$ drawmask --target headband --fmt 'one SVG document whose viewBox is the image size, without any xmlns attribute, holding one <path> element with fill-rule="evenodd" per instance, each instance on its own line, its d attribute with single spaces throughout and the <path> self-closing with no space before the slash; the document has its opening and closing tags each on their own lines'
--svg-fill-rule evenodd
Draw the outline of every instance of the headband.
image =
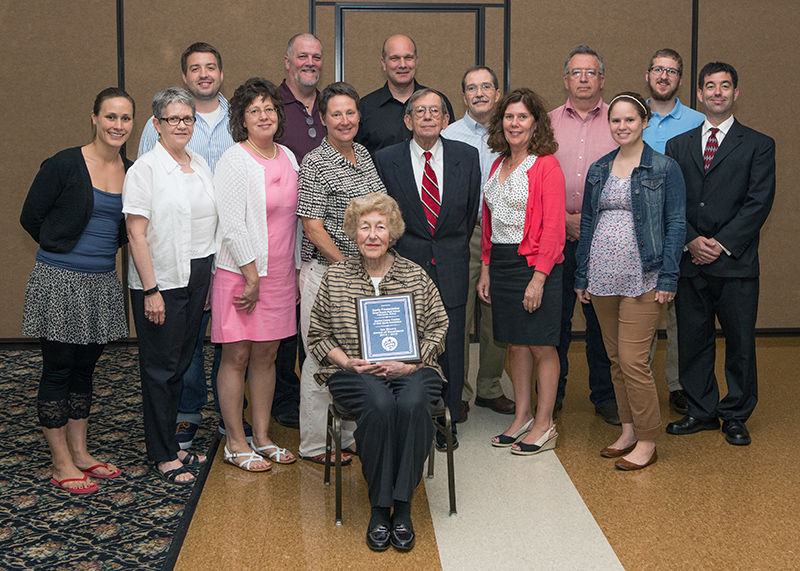
<svg viewBox="0 0 800 571">
<path fill-rule="evenodd" d="M 645 116 L 647 116 L 648 109 L 642 104 L 639 100 L 632 96 L 624 94 L 616 96 L 609 104 L 609 108 L 616 100 L 624 98 L 636 102 L 645 112 Z"/>
</svg>

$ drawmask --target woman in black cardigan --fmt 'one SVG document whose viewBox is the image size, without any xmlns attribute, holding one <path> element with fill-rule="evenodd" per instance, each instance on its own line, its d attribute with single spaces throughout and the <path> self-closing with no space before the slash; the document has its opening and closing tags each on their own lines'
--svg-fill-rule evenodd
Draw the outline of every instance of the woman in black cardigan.
<svg viewBox="0 0 800 571">
<path fill-rule="evenodd" d="M 26 289 L 22 334 L 40 338 L 43 366 L 37 402 L 38 417 L 52 454 L 53 464 L 52 484 L 73 494 L 87 494 L 99 489 L 88 477 L 104 479 L 120 476 L 121 469 L 92 457 L 87 448 L 87 429 L 92 397 L 92 374 L 106 342 L 129 335 L 124 313 L 124 299 L 116 270 L 116 253 L 126 238 L 121 196 L 125 172 L 132 163 L 120 155 L 120 149 L 130 136 L 135 110 L 133 99 L 121 88 L 107 88 L 96 97 L 91 116 L 94 134 L 92 142 L 84 146 L 65 149 L 43 162 L 27 196 L 20 218 L 21 224 L 40 246 Z"/>
</svg>

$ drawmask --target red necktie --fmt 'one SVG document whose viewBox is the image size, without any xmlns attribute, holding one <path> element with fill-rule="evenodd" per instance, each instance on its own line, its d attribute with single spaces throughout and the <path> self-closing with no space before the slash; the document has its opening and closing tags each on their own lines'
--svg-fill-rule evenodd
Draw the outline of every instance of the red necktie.
<svg viewBox="0 0 800 571">
<path fill-rule="evenodd" d="M 425 158 L 424 170 L 422 184 L 422 192 L 421 194 L 427 220 L 432 234 L 434 232 L 441 206 L 439 190 L 436 175 L 430 163 L 432 156 L 431 152 L 425 151 L 423 154 Z"/>
<path fill-rule="evenodd" d="M 704 161 L 704 170 L 707 172 L 714 157 L 718 149 L 718 142 L 716 136 L 716 132 L 720 129 L 712 127 L 706 144 L 703 157 Z"/>
</svg>

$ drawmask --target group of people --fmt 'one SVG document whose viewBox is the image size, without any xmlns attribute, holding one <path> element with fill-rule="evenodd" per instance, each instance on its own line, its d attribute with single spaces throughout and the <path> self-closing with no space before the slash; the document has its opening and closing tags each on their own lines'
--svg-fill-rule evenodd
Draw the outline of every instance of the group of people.
<svg viewBox="0 0 800 571">
<path fill-rule="evenodd" d="M 53 457 L 53 485 L 78 495 L 99 489 L 90 478 L 117 478 L 122 470 L 92 457 L 86 444 L 92 373 L 105 344 L 128 334 L 114 259 L 119 246 L 129 241 L 131 259 L 128 280 L 139 351 L 146 449 L 156 475 L 171 484 L 192 484 L 206 457 L 190 450 L 207 392 L 201 349 L 210 316 L 215 355 L 211 376 L 227 462 L 253 473 L 296 461 L 296 455 L 269 439 L 270 420 L 300 429 L 299 458 L 325 464 L 326 416 L 332 397 L 356 415 L 356 425 L 343 428 L 344 466 L 359 454 L 372 512 L 366 538 L 371 550 L 412 549 L 415 539 L 409 508 L 432 442 L 442 451 L 447 445 L 430 416 L 442 399 L 456 422 L 466 422 L 471 402 L 514 418 L 490 443 L 518 455 L 534 455 L 557 446 L 556 420 L 565 394 L 572 317 L 577 299 L 584 311 L 591 402 L 606 422 L 623 427 L 620 437 L 600 452 L 622 470 L 637 470 L 654 463 L 661 418 L 651 361 L 663 305 L 669 308 L 667 371 L 671 407 L 687 416 L 666 428 L 673 435 L 722 428 L 731 444 L 750 444 L 746 424 L 757 398 L 754 331 L 758 296 L 758 234 L 774 199 L 774 141 L 736 122 L 731 111 L 738 94 L 736 70 L 727 63 L 708 63 L 700 72 L 698 94 L 707 114 L 688 109 L 675 97 L 684 74 L 681 56 L 669 48 L 655 52 L 645 75 L 651 98 L 628 91 L 603 102 L 603 57 L 587 46 L 576 47 L 564 63 L 567 104 L 548 112 L 542 97 L 524 87 L 502 94 L 495 72 L 484 66 L 470 67 L 461 79 L 466 116 L 452 123 L 452 105 L 442 93 L 416 82 L 418 53 L 413 39 L 399 34 L 385 40 L 380 58 L 388 82 L 362 99 L 351 85 L 339 81 L 317 90 L 324 55 L 319 39 L 302 33 L 288 41 L 283 84 L 252 77 L 236 89 L 229 103 L 220 92 L 223 76 L 221 54 L 207 43 L 192 44 L 181 57 L 185 89 L 170 87 L 155 95 L 135 164 L 119 155 L 131 132 L 135 103 L 125 91 L 112 87 L 98 94 L 91 116 L 96 135 L 87 146 L 64 150 L 42 164 L 23 208 L 21 223 L 40 246 L 26 292 L 23 333 L 40 338 L 44 363 L 37 412 Z M 422 359 L 416 362 L 368 361 L 360 354 L 356 298 L 412 293 Z M 714 371 L 716 317 L 726 337 L 728 394 L 720 402 Z M 480 363 L 475 388 L 467 383 L 469 332 L 479 314 Z M 507 354 L 514 395 L 508 399 L 499 383 Z M 252 425 L 243 420 L 247 382 Z M 301 376 L 294 376 L 299 334 Z"/>
</svg>

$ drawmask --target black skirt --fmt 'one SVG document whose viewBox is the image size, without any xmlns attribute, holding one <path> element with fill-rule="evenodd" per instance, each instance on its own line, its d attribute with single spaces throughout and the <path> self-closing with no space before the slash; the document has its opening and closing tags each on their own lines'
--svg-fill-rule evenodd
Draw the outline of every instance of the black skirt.
<svg viewBox="0 0 800 571">
<path fill-rule="evenodd" d="M 496 342 L 533 346 L 557 346 L 560 340 L 562 296 L 562 264 L 556 264 L 545 282 L 541 307 L 530 313 L 522 306 L 525 290 L 533 275 L 536 267 L 529 267 L 526 258 L 517 253 L 518 244 L 493 244 L 489 266 L 490 282 L 490 292 L 492 303 L 493 333 Z"/>
</svg>

